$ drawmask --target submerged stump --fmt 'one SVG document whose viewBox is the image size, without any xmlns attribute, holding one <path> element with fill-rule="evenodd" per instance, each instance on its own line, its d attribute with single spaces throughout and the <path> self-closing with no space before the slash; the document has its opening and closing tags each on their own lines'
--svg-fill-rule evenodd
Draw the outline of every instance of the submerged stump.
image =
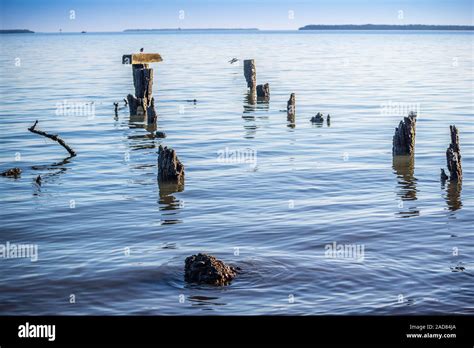
<svg viewBox="0 0 474 348">
<path fill-rule="evenodd" d="M 12 168 L 0 173 L 0 176 L 10 177 L 17 178 L 21 175 L 22 171 L 20 168 L 14 167 L 16 168 Z"/>
<path fill-rule="evenodd" d="M 187 257 L 185 261 L 185 281 L 190 283 L 205 284 L 220 286 L 229 284 L 235 277 L 239 269 L 227 265 L 213 256 L 199 253 L 199 254 Z"/>
<path fill-rule="evenodd" d="M 321 124 L 321 126 L 324 122 L 324 118 L 322 113 L 318 112 L 315 116 L 312 117 L 310 121 L 313 123 Z M 328 116 L 329 118 L 329 115 Z"/>
<path fill-rule="evenodd" d="M 461 155 L 459 141 L 459 134 L 458 129 L 453 124 L 450 129 L 451 142 L 446 152 L 447 164 L 448 169 L 450 173 L 450 180 L 461 180 L 462 176 Z"/>
<path fill-rule="evenodd" d="M 181 183 L 184 181 L 184 165 L 180 161 L 174 149 L 167 148 L 160 145 L 159 149 L 158 166 L 158 178 L 160 182 Z"/>
<path fill-rule="evenodd" d="M 410 112 L 409 116 L 404 118 L 404 120 L 400 121 L 399 126 L 395 129 L 395 133 L 393 137 L 393 143 L 392 152 L 394 156 L 403 155 L 413 155 L 415 150 L 416 121 L 416 113 Z"/>
</svg>

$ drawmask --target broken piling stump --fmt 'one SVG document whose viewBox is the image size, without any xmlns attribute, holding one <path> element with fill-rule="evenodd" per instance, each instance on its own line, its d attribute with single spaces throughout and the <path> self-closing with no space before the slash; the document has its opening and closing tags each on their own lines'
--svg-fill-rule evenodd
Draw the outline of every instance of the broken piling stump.
<svg viewBox="0 0 474 348">
<path fill-rule="evenodd" d="M 324 118 L 322 113 L 318 112 L 315 116 L 312 117 L 310 121 L 313 123 L 315 123 L 321 125 L 324 123 Z"/>
<path fill-rule="evenodd" d="M 294 126 L 295 124 L 295 116 L 296 112 L 295 105 L 296 101 L 295 100 L 295 93 L 291 93 L 289 100 L 287 102 L 287 120 L 289 124 Z"/>
<path fill-rule="evenodd" d="M 190 283 L 205 284 L 220 286 L 229 284 L 235 277 L 239 269 L 231 266 L 227 265 L 213 256 L 199 253 L 199 254 L 190 256 L 185 259 L 185 281 Z"/>
<path fill-rule="evenodd" d="M 257 97 L 264 100 L 264 101 L 268 101 L 270 98 L 270 90 L 268 82 L 263 85 L 257 85 L 256 89 Z"/>
<path fill-rule="evenodd" d="M 11 177 L 16 178 L 20 177 L 22 171 L 20 168 L 14 167 L 16 168 L 12 168 L 0 173 L 0 176 Z"/>
<path fill-rule="evenodd" d="M 158 178 L 160 182 L 164 182 L 181 183 L 184 181 L 184 165 L 180 161 L 174 149 L 167 148 L 160 145 L 159 149 L 158 164 Z"/>
<path fill-rule="evenodd" d="M 129 94 L 127 97 L 127 103 L 128 103 L 131 116 L 144 116 L 149 124 L 156 122 L 156 111 L 154 105 L 154 99 L 152 95 L 153 78 L 154 76 L 153 69 L 149 68 L 149 63 L 157 62 L 161 62 L 162 60 L 161 56 L 157 53 L 136 53 L 138 54 L 123 55 L 122 60 L 122 64 L 132 64 L 132 72 L 135 92 L 135 96 Z"/>
<path fill-rule="evenodd" d="M 404 120 L 400 121 L 399 126 L 395 129 L 395 133 L 393 137 L 393 143 L 392 152 L 394 156 L 403 155 L 413 155 L 415 150 L 416 121 L 416 113 L 410 112 L 409 116 L 404 118 Z"/>
<path fill-rule="evenodd" d="M 450 129 L 451 142 L 446 152 L 447 164 L 448 169 L 450 173 L 450 180 L 461 180 L 462 176 L 461 155 L 459 141 L 459 133 L 457 127 L 451 124 Z"/>
</svg>

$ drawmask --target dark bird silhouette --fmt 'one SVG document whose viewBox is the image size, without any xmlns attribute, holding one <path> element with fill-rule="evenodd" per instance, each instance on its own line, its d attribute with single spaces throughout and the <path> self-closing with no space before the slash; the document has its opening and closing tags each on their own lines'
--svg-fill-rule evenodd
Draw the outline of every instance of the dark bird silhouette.
<svg viewBox="0 0 474 348">
<path fill-rule="evenodd" d="M 232 64 L 238 61 L 238 59 L 236 58 L 231 58 L 233 59 L 229 60 L 229 63 Z"/>
<path fill-rule="evenodd" d="M 141 47 L 140 52 L 144 52 L 144 48 L 142 48 Z"/>
</svg>

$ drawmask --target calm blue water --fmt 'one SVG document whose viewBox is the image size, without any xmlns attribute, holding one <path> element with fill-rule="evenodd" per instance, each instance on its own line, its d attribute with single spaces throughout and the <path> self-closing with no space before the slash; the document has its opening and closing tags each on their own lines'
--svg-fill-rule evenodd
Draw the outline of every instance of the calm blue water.
<svg viewBox="0 0 474 348">
<path fill-rule="evenodd" d="M 474 314 L 474 240 L 473 65 L 473 34 L 460 32 L 304 32 L 166 33 L 0 35 L 0 170 L 18 166 L 24 171 L 19 179 L 0 177 L 0 246 L 9 243 L 38 245 L 38 261 L 25 258 L 1 258 L 0 314 L 134 314 L 167 315 L 244 314 Z M 139 48 L 162 54 L 164 61 L 155 65 L 154 96 L 159 115 L 158 130 L 166 132 L 167 139 L 155 138 L 154 129 L 131 117 L 125 108 L 115 117 L 112 103 L 121 100 L 133 90 L 131 67 L 120 63 L 123 54 L 137 52 Z M 244 270 L 230 286 L 219 288 L 184 284 L 184 257 L 206 251 Z M 414 164 L 392 164 L 391 140 L 399 120 L 415 107 L 419 111 Z M 187 170 L 184 191 L 161 187 L 157 183 L 157 147 L 162 144 L 174 147 Z M 439 169 L 445 167 L 450 124 L 456 124 L 460 131 L 464 179 L 461 185 L 440 184 Z M 271 102 L 249 105 L 241 65 L 227 63 L 232 58 L 256 58 L 258 83 L 270 83 Z M 79 155 L 64 162 L 67 152 L 56 143 L 27 131 L 37 119 L 39 129 L 59 134 Z M 363 246 L 363 255 L 327 258 L 327 244 Z M 224 163 L 219 156 L 227 149 L 255 155 L 253 163 Z M 288 127 L 284 111 L 290 93 L 297 93 L 296 128 Z M 318 111 L 331 114 L 331 126 L 312 125 L 308 120 Z M 60 113 L 65 102 L 77 106 L 77 111 Z M 43 178 L 41 187 L 33 183 L 38 174 Z"/>
</svg>

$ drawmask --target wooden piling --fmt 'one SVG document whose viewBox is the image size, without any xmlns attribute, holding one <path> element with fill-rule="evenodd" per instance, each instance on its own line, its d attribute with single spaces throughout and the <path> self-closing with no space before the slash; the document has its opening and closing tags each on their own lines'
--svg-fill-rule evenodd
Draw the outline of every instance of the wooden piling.
<svg viewBox="0 0 474 348">
<path fill-rule="evenodd" d="M 167 148 L 160 145 L 159 149 L 158 166 L 158 178 L 160 182 L 182 183 L 184 180 L 184 165 L 180 161 L 174 149 Z"/>
<path fill-rule="evenodd" d="M 292 125 L 296 124 L 295 123 L 295 117 L 296 113 L 295 104 L 296 103 L 295 98 L 295 93 L 291 93 L 289 100 L 287 102 L 287 121 Z"/>
<path fill-rule="evenodd" d="M 447 164 L 448 169 L 450 173 L 450 180 L 461 180 L 462 176 L 461 155 L 459 143 L 459 133 L 457 127 L 451 124 L 450 129 L 451 142 L 446 152 Z"/>
<path fill-rule="evenodd" d="M 243 65 L 244 71 L 244 75 L 247 83 L 247 87 L 251 89 L 253 91 L 255 91 L 256 87 L 256 70 L 255 61 L 254 59 L 250 59 L 248 60 L 244 60 L 244 67 Z"/>
<path fill-rule="evenodd" d="M 122 60 L 123 64 L 132 64 L 132 73 L 135 92 L 135 96 L 130 93 L 127 97 L 127 103 L 128 103 L 131 116 L 142 116 L 146 117 L 148 123 L 152 123 L 156 122 L 156 112 L 154 104 L 154 99 L 152 95 L 153 78 L 154 76 L 153 69 L 149 68 L 149 63 L 163 61 L 160 55 L 156 53 L 141 53 L 139 54 L 123 55 Z"/>
<path fill-rule="evenodd" d="M 416 113 L 410 112 L 409 116 L 404 118 L 404 120 L 400 121 L 399 126 L 395 129 L 395 133 L 393 137 L 393 143 L 392 152 L 394 156 L 403 155 L 413 155 L 415 150 L 416 121 Z"/>
</svg>

